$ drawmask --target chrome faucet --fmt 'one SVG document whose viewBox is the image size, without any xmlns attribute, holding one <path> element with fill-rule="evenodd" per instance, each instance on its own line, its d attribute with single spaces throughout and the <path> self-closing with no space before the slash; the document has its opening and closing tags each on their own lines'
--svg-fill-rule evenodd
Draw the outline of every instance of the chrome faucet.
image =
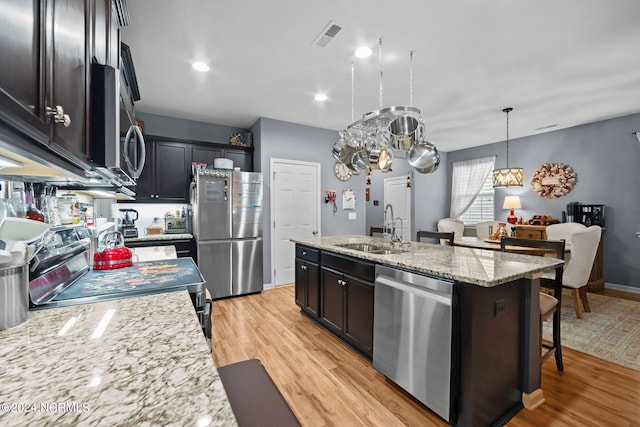
<svg viewBox="0 0 640 427">
<path fill-rule="evenodd" d="M 384 215 L 384 237 L 390 237 L 392 242 L 399 242 L 401 239 L 397 236 L 396 231 L 396 218 L 394 217 L 392 205 L 390 203 L 385 206 Z M 390 218 L 387 217 L 388 213 L 390 214 Z"/>
</svg>

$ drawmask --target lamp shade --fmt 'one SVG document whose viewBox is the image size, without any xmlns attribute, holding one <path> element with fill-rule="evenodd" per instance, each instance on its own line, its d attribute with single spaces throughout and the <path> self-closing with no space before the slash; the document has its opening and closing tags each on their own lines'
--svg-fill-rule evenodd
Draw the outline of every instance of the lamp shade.
<svg viewBox="0 0 640 427">
<path fill-rule="evenodd" d="M 507 187 L 518 186 L 522 187 L 524 179 L 524 173 L 522 168 L 504 168 L 500 169 L 495 169 L 493 172 L 493 187 Z"/>
<path fill-rule="evenodd" d="M 503 209 L 521 209 L 522 207 L 521 202 L 519 196 L 506 196 L 504 200 L 503 207 Z"/>
</svg>

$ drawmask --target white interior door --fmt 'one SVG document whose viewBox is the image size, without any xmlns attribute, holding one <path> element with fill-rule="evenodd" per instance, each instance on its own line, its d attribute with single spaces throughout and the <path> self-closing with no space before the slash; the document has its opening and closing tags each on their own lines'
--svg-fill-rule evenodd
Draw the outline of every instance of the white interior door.
<svg viewBox="0 0 640 427">
<path fill-rule="evenodd" d="M 275 286 L 293 283 L 295 279 L 295 244 L 290 241 L 291 238 L 309 238 L 320 234 L 320 164 L 316 163 L 279 159 L 271 159 L 271 206 L 272 236 L 271 240 L 272 274 L 271 283 Z"/>
<path fill-rule="evenodd" d="M 396 223 L 396 231 L 398 236 L 405 240 L 413 240 L 411 234 L 412 225 L 411 210 L 411 187 L 407 187 L 407 177 L 397 177 L 393 178 L 384 178 L 384 208 L 390 203 L 393 209 L 393 214 L 395 218 L 400 218 L 403 220 Z"/>
</svg>

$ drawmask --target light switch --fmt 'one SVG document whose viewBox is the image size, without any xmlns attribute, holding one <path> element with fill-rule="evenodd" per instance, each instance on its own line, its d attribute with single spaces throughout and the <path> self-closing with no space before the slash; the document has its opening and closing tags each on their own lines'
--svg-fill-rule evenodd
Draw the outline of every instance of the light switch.
<svg viewBox="0 0 640 427">
<path fill-rule="evenodd" d="M 355 220 L 356 218 L 356 212 L 350 212 L 348 215 L 349 220 Z"/>
</svg>

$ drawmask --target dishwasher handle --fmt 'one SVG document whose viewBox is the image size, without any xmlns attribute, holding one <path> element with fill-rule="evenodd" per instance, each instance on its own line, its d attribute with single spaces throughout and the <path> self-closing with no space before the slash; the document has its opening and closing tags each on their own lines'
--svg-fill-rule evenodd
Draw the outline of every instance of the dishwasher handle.
<svg viewBox="0 0 640 427">
<path fill-rule="evenodd" d="M 435 291 L 405 282 L 380 274 L 376 277 L 375 284 L 376 286 L 381 285 L 388 286 L 395 289 L 413 294 L 420 297 L 432 300 L 438 303 L 450 306 L 452 305 L 452 299 L 451 295 L 444 295 Z"/>
</svg>

